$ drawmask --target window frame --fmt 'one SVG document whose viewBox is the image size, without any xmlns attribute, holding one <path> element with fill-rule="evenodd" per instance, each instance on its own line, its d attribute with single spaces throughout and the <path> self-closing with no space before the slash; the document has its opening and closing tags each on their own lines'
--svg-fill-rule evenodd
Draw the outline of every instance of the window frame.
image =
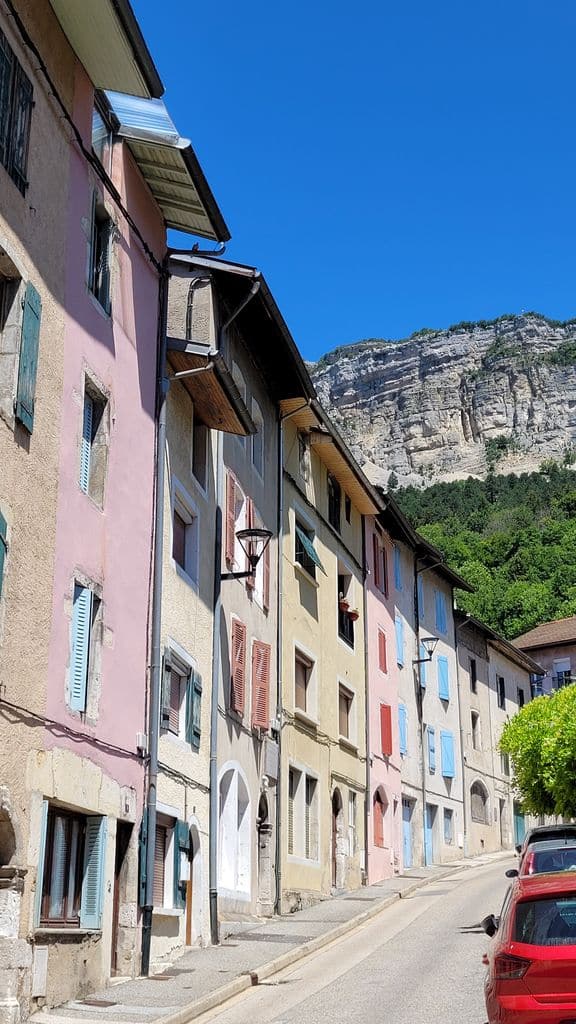
<svg viewBox="0 0 576 1024">
<path fill-rule="evenodd" d="M 506 684 L 505 677 L 497 674 L 496 677 L 497 703 L 500 710 L 505 710 L 506 704 Z"/>
<path fill-rule="evenodd" d="M 477 662 L 476 658 L 469 657 L 469 662 L 470 688 L 473 694 L 477 694 L 478 690 Z"/>
<path fill-rule="evenodd" d="M 92 194 L 92 204 L 90 222 L 89 256 L 87 282 L 88 292 L 99 308 L 107 317 L 111 317 L 112 307 L 112 254 L 115 225 L 114 221 L 99 193 L 95 191 Z"/>
<path fill-rule="evenodd" d="M 338 734 L 340 743 L 352 747 L 356 748 L 357 744 L 357 721 L 356 692 L 351 688 L 347 682 L 339 679 L 338 684 Z M 346 722 L 347 732 L 343 733 L 341 730 L 342 721 L 341 716 L 342 709 L 341 702 L 343 698 L 347 701 Z"/>
<path fill-rule="evenodd" d="M 6 71 L 5 120 L 5 140 L 0 139 L 0 162 L 22 195 L 25 196 L 29 186 L 29 180 L 27 175 L 32 123 L 32 113 L 34 106 L 34 91 L 32 81 L 24 70 L 4 32 L 0 28 L 0 57 L 3 61 Z"/>
<path fill-rule="evenodd" d="M 314 654 L 297 641 L 293 644 L 293 705 L 296 718 L 301 718 L 307 722 L 317 724 L 317 660 Z M 306 686 L 306 709 L 300 708 L 296 702 L 296 664 L 297 660 L 309 668 L 309 673 Z"/>
<path fill-rule="evenodd" d="M 328 521 L 333 529 L 339 534 L 341 533 L 342 505 L 342 488 L 340 483 L 334 475 L 328 471 L 327 474 L 327 515 Z"/>
<path fill-rule="evenodd" d="M 177 479 L 173 477 L 172 488 L 171 513 L 171 526 L 172 542 L 170 551 L 172 566 L 176 573 L 195 590 L 199 588 L 200 565 L 200 514 L 197 504 Z M 184 566 L 179 563 L 174 552 L 174 545 L 175 535 L 174 526 L 176 514 L 184 524 Z"/>
</svg>

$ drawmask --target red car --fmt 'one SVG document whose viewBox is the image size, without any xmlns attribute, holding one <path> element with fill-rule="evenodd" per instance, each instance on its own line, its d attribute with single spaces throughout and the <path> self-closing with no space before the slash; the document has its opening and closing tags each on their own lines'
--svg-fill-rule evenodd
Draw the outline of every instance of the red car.
<svg viewBox="0 0 576 1024">
<path fill-rule="evenodd" d="M 571 872 L 548 875 L 530 875 L 515 879 L 505 898 L 500 917 L 489 915 L 482 923 L 482 928 L 494 939 L 484 960 L 488 968 L 485 984 L 485 998 L 489 1024 L 576 1024 L 576 876 Z"/>
</svg>

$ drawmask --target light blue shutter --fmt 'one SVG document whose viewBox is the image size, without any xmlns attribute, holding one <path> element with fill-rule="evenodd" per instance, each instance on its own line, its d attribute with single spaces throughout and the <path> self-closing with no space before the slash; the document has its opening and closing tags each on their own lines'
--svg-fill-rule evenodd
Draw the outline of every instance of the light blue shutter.
<svg viewBox="0 0 576 1024">
<path fill-rule="evenodd" d="M 36 878 L 36 887 L 34 901 L 34 920 L 36 928 L 40 924 L 45 867 L 46 840 L 48 809 L 48 800 L 43 800 L 41 813 L 40 832 L 40 837 L 38 855 L 38 864 Z"/>
<path fill-rule="evenodd" d="M 396 651 L 397 655 L 396 659 L 399 666 L 404 666 L 404 638 L 403 621 L 402 617 L 397 615 L 395 619 Z"/>
<path fill-rule="evenodd" d="M 452 732 L 441 730 L 441 749 L 442 775 L 447 778 L 455 778 L 454 742 Z"/>
<path fill-rule="evenodd" d="M 421 642 L 419 646 L 420 672 L 420 685 L 425 688 L 427 683 L 427 677 L 428 663 L 422 659 L 428 658 L 428 654 L 424 646 Z"/>
<path fill-rule="evenodd" d="M 81 490 L 88 494 L 89 485 L 92 442 L 93 406 L 93 400 L 86 392 L 84 398 L 83 421 L 80 464 L 80 475 L 79 479 Z"/>
<path fill-rule="evenodd" d="M 30 433 L 32 433 L 34 417 L 34 403 L 37 369 L 39 338 L 41 314 L 41 299 L 39 294 L 32 284 L 27 283 L 23 308 L 18 380 L 15 408 L 16 417 Z"/>
<path fill-rule="evenodd" d="M 438 590 L 435 590 L 435 614 L 437 631 L 443 634 L 447 633 L 447 618 L 446 597 L 444 593 Z"/>
<path fill-rule="evenodd" d="M 420 620 L 422 619 L 424 612 L 424 583 L 422 575 L 418 575 L 417 580 L 417 597 L 418 615 Z"/>
<path fill-rule="evenodd" d="M 435 729 L 430 726 L 427 727 L 428 745 L 428 760 L 430 773 L 434 773 L 436 768 L 435 749 Z"/>
<path fill-rule="evenodd" d="M 70 670 L 69 705 L 72 710 L 86 711 L 86 701 L 92 602 L 92 591 L 88 588 L 75 583 L 74 590 L 74 595 L 72 625 L 72 644 Z"/>
<path fill-rule="evenodd" d="M 7 524 L 5 518 L 0 511 L 0 597 L 2 592 L 2 588 L 4 569 L 5 556 L 7 551 Z"/>
<path fill-rule="evenodd" d="M 399 548 L 396 544 L 393 549 L 394 555 L 394 576 L 396 589 L 400 591 L 403 589 L 402 578 L 401 553 Z"/>
<path fill-rule="evenodd" d="M 399 703 L 398 707 L 399 723 L 399 748 L 401 754 L 406 754 L 408 749 L 407 740 L 407 710 L 405 705 Z"/>
<path fill-rule="evenodd" d="M 80 928 L 99 929 L 101 924 L 104 884 L 104 873 L 107 827 L 107 818 L 99 816 L 89 816 L 86 820 L 86 826 L 83 873 L 80 916 Z"/>
<path fill-rule="evenodd" d="M 449 670 L 448 661 L 446 657 L 442 655 L 437 658 L 438 664 L 438 690 L 440 699 L 448 701 L 450 697 Z"/>
</svg>

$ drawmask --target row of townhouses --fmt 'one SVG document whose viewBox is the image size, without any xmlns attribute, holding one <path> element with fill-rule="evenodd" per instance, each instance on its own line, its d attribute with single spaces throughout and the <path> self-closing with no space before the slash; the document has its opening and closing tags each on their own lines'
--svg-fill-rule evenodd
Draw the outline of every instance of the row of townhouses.
<svg viewBox="0 0 576 1024">
<path fill-rule="evenodd" d="M 286 912 L 415 866 L 508 847 L 523 827 L 506 760 L 496 750 L 502 724 L 530 695 L 538 664 L 480 623 L 454 611 L 453 589 L 468 587 L 404 518 L 395 501 L 371 486 L 318 402 L 307 369 L 263 276 L 252 267 L 225 261 L 215 253 L 230 235 L 189 141 L 181 137 L 162 101 L 163 86 L 128 1 L 1 0 L 0 19 L 0 1024 L 17 1024 L 37 1008 L 91 992 L 110 978 L 145 974 L 191 945 L 217 942 L 222 919 Z M 168 248 L 168 228 L 196 237 L 187 251 Z"/>
</svg>

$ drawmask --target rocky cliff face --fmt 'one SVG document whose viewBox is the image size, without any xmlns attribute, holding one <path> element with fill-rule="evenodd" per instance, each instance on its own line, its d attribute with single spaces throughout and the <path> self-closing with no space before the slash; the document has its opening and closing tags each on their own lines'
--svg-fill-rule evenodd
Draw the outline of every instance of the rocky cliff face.
<svg viewBox="0 0 576 1024">
<path fill-rule="evenodd" d="M 370 479 L 385 486 L 393 472 L 401 485 L 427 486 L 435 481 L 485 475 L 491 467 L 497 472 L 535 471 L 545 459 L 570 462 L 576 457 L 576 321 L 561 323 L 533 313 L 502 317 L 495 321 L 457 325 L 445 331 L 423 331 L 402 342 L 371 340 L 336 349 L 310 368 L 320 398 Z"/>
</svg>

